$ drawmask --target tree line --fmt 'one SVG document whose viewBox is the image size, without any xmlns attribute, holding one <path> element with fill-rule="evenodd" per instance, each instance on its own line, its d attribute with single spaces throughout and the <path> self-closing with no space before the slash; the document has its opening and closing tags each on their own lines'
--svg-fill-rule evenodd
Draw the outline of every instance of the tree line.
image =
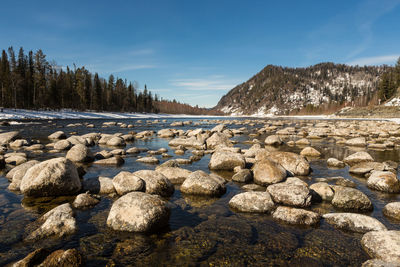
<svg viewBox="0 0 400 267">
<path fill-rule="evenodd" d="M 70 68 L 71 67 L 62 68 L 53 61 L 48 61 L 41 48 L 35 52 L 31 51 L 25 54 L 23 47 L 20 48 L 17 56 L 12 46 L 7 49 L 3 49 L 1 54 L 0 63 L 0 107 L 22 109 L 63 109 L 109 111 L 162 113 L 179 113 L 184 110 L 188 114 L 204 114 L 209 111 L 174 101 L 162 100 L 147 89 L 146 84 L 143 91 L 138 89 L 138 83 L 125 80 L 111 75 L 106 79 L 100 77 L 97 73 L 93 74 L 83 66 Z"/>
<path fill-rule="evenodd" d="M 400 57 L 399 57 L 394 68 L 390 69 L 381 76 L 381 78 L 380 82 L 378 86 L 378 96 L 382 101 L 386 101 L 388 100 L 395 95 L 400 87 Z"/>
</svg>

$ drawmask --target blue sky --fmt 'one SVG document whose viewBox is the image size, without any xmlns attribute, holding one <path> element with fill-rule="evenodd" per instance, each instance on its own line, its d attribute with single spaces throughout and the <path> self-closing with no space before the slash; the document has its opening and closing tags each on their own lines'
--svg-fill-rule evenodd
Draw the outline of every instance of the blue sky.
<svg viewBox="0 0 400 267">
<path fill-rule="evenodd" d="M 400 55 L 400 0 L 362 1 L 264 1 L 209 0 L 109 1 L 13 1 L 3 0 L 0 4 L 0 48 L 5 49 L 12 45 L 17 49 L 22 45 L 26 51 L 43 49 L 49 60 L 54 60 L 60 65 L 83 65 L 93 72 L 97 72 L 107 78 L 111 73 L 119 77 L 138 82 L 141 89 L 146 83 L 150 90 L 164 98 L 173 99 L 194 105 L 213 107 L 222 96 L 235 86 L 247 80 L 268 64 L 296 67 L 301 67 L 327 61 L 352 64 L 367 65 L 393 64 Z"/>
</svg>

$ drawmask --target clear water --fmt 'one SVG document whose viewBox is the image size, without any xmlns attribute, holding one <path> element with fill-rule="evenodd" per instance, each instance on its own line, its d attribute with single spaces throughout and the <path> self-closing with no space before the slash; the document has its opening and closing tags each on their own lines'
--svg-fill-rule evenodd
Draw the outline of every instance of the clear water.
<svg viewBox="0 0 400 267">
<path fill-rule="evenodd" d="M 228 180 L 226 193 L 221 198 L 211 198 L 191 197 L 182 195 L 177 185 L 174 195 L 167 199 L 172 208 L 168 227 L 159 232 L 151 234 L 123 233 L 110 230 L 105 223 L 114 198 L 103 196 L 99 204 L 92 209 L 75 211 L 79 229 L 77 233 L 62 239 L 50 238 L 31 243 L 22 241 L 24 237 L 34 230 L 37 226 L 34 222 L 45 212 L 60 204 L 73 201 L 73 197 L 44 198 L 28 199 L 7 189 L 9 182 L 4 176 L 0 177 L 0 265 L 6 265 L 22 258 L 37 248 L 45 247 L 54 250 L 59 249 L 76 248 L 81 251 L 85 258 L 87 266 L 222 266 L 242 266 L 246 265 L 259 266 L 359 266 L 370 257 L 362 250 L 360 243 L 362 235 L 335 229 L 323 221 L 315 227 L 291 226 L 276 222 L 268 215 L 236 213 L 229 209 L 228 202 L 236 194 L 242 191 L 241 184 L 230 181 L 232 173 L 220 172 L 219 174 Z M 312 141 L 312 145 L 324 154 L 319 159 L 310 161 L 313 171 L 310 176 L 302 178 L 311 184 L 314 178 L 342 176 L 355 182 L 358 188 L 370 198 L 374 206 L 374 210 L 368 214 L 378 219 L 390 229 L 400 229 L 398 222 L 387 219 L 382 213 L 382 209 L 386 203 L 400 200 L 399 195 L 381 193 L 367 189 L 365 179 L 349 176 L 348 167 L 341 169 L 329 169 L 326 165 L 326 158 L 333 157 L 341 159 L 354 152 L 351 148 L 335 144 L 331 138 Z M 121 122 L 135 124 L 134 129 L 123 129 L 117 126 L 106 128 L 100 128 L 104 120 L 88 120 L 97 126 L 93 129 L 84 126 L 64 127 L 71 123 L 83 122 L 78 120 L 40 121 L 35 124 L 25 124 L 0 127 L 5 131 L 20 129 L 24 138 L 40 139 L 42 143 L 48 143 L 47 136 L 57 130 L 62 130 L 68 134 L 74 132 L 80 135 L 91 132 L 111 133 L 150 130 L 158 131 L 163 128 L 168 128 L 170 123 L 179 119 L 168 120 L 157 124 L 139 123 L 135 120 L 121 120 Z M 125 164 L 120 167 L 108 167 L 92 165 L 85 166 L 87 172 L 84 179 L 100 176 L 112 177 L 123 170 L 132 172 L 143 169 L 154 169 L 156 165 L 141 164 L 136 162 L 137 155 L 130 155 L 125 158 Z M 168 148 L 168 139 L 153 137 L 147 140 L 137 140 L 128 144 L 126 148 L 134 146 L 156 150 L 162 147 Z M 367 151 L 378 161 L 392 160 L 399 162 L 399 149 L 382 151 Z M 201 160 L 181 167 L 191 170 L 203 170 L 208 172 L 209 155 L 205 155 Z M 204 122 L 199 119 L 189 119 L 200 124 L 174 128 L 186 130 L 198 128 L 209 129 L 216 125 L 216 121 Z M 245 149 L 251 146 L 244 141 L 255 139 L 247 135 L 241 135 L 231 138 L 239 143 L 235 145 Z M 311 210 L 330 212 L 338 211 L 329 204 L 322 203 L 312 205 Z M 228 124 L 229 129 L 245 127 L 252 133 L 263 126 L 260 120 L 254 127 L 244 124 Z M 42 160 L 64 155 L 44 153 L 40 155 L 31 154 L 35 159 Z M 301 147 L 281 146 L 280 150 L 300 152 Z M 176 157 L 188 158 L 191 154 L 190 149 L 182 156 L 176 156 L 170 148 L 168 153 Z M 305 122 L 291 121 L 284 126 L 294 125 L 299 126 Z M 95 152 L 108 148 L 96 146 L 90 148 Z M 263 142 L 266 135 L 255 137 Z M 161 162 L 167 160 L 158 156 Z M 147 155 L 143 151 L 140 156 Z"/>
</svg>

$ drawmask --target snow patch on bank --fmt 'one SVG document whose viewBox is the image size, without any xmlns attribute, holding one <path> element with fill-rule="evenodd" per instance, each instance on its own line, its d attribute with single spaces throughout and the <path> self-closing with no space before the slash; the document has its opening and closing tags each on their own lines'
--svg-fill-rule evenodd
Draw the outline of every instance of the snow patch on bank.
<svg viewBox="0 0 400 267">
<path fill-rule="evenodd" d="M 398 97 L 391 99 L 391 100 L 383 105 L 387 106 L 400 106 L 400 98 Z"/>
</svg>

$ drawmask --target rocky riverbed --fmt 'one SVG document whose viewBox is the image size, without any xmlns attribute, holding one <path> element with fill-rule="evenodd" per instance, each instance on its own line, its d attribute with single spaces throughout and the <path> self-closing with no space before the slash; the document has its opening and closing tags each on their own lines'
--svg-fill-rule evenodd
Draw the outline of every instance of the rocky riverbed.
<svg viewBox="0 0 400 267">
<path fill-rule="evenodd" d="M 11 125 L 4 121 L 0 127 L 0 165 L 2 172 L 0 179 L 0 265 L 19 266 L 155 266 L 159 265 L 298 266 L 400 266 L 400 183 L 397 172 L 400 159 L 400 124 L 385 121 L 260 119 L 192 119 L 118 120 L 86 120 L 26 121 Z"/>
</svg>

